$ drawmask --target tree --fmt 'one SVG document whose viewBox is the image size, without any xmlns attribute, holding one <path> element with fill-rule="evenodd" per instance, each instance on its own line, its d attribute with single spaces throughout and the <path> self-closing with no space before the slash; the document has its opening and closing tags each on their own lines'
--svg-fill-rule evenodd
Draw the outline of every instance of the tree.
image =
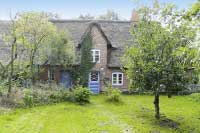
<svg viewBox="0 0 200 133">
<path fill-rule="evenodd" d="M 40 49 L 42 45 L 46 44 L 45 42 L 51 38 L 52 34 L 56 33 L 56 27 L 52 24 L 54 23 L 49 22 L 49 18 L 47 14 L 36 12 L 24 12 L 26 13 L 18 14 L 16 23 L 17 27 L 16 29 L 17 35 L 17 42 L 23 46 L 27 51 L 28 49 L 27 55 L 28 55 L 30 75 L 33 85 L 35 81 L 35 71 L 34 64 L 38 62 L 35 61 L 35 59 L 37 55 L 38 49 Z"/>
<path fill-rule="evenodd" d="M 165 90 L 170 93 L 171 92 L 182 90 L 186 84 L 192 81 L 191 75 L 188 75 L 188 69 L 195 68 L 191 73 L 199 72 L 199 65 L 198 46 L 191 45 L 191 43 L 194 39 L 196 34 L 195 28 L 192 27 L 188 21 L 183 19 L 184 12 L 176 10 L 175 6 L 170 4 L 162 7 L 157 3 L 155 3 L 153 8 L 147 7 L 143 7 L 138 9 L 138 13 L 140 17 L 139 22 L 132 27 L 131 31 L 133 38 L 134 43 L 126 49 L 125 56 L 124 54 L 123 61 L 125 64 L 125 71 L 130 81 L 130 88 L 135 89 L 143 90 L 144 89 L 149 90 L 153 90 L 155 95 L 154 99 L 155 111 L 155 116 L 158 120 L 160 118 L 159 93 L 161 90 Z"/>
<path fill-rule="evenodd" d="M 0 76 L 2 79 L 6 79 L 4 78 L 8 77 L 8 90 L 7 97 L 10 97 L 10 95 L 12 88 L 12 84 L 14 68 L 14 63 L 17 58 L 17 44 L 16 39 L 17 41 L 16 30 L 16 26 L 15 19 L 12 19 L 11 17 L 10 28 L 9 27 L 8 32 L 3 34 L 2 40 L 3 40 L 5 44 L 7 44 L 10 49 L 10 59 L 7 64 L 1 63 L 0 61 L 0 66 L 1 72 Z"/>
<path fill-rule="evenodd" d="M 85 15 L 81 14 L 78 19 L 83 20 L 94 20 L 95 18 L 95 17 L 91 15 L 89 13 Z"/>
<path fill-rule="evenodd" d="M 192 18 L 197 17 L 199 20 L 200 18 L 200 0 L 197 1 L 197 2 L 193 4 L 192 8 L 189 9 L 189 11 L 187 11 L 186 15 L 184 17 L 187 19 L 192 20 Z"/>
<path fill-rule="evenodd" d="M 57 33 L 52 36 L 46 43 L 48 44 L 43 46 L 45 47 L 40 48 L 42 49 L 40 50 L 39 51 L 40 59 L 37 59 L 43 61 L 48 61 L 48 63 L 52 66 L 58 65 L 58 64 L 66 68 L 71 65 L 74 64 L 75 58 L 75 51 L 74 44 L 70 40 L 69 36 L 66 32 L 62 31 L 57 31 Z M 41 57 L 42 55 L 42 59 Z"/>
<path fill-rule="evenodd" d="M 120 18 L 118 14 L 112 10 L 106 10 L 108 11 L 104 14 L 99 16 L 98 19 L 103 20 L 120 20 Z"/>
</svg>

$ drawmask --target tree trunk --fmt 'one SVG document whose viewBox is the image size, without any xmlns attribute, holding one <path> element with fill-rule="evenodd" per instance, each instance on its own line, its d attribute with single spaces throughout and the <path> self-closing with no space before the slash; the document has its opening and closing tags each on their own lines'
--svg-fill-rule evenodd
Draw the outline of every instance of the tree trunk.
<svg viewBox="0 0 200 133">
<path fill-rule="evenodd" d="M 167 98 L 171 98 L 172 97 L 171 93 L 168 92 L 167 96 L 169 97 Z"/>
<path fill-rule="evenodd" d="M 10 95 L 10 94 L 12 90 L 12 81 L 13 73 L 13 69 L 14 55 L 14 47 L 16 40 L 15 40 L 12 45 L 11 52 L 11 64 L 10 69 L 9 82 L 9 86 L 7 96 L 9 99 Z"/>
<path fill-rule="evenodd" d="M 160 114 L 159 101 L 159 91 L 157 90 L 156 89 L 154 102 L 155 110 L 155 117 L 156 119 L 160 119 Z"/>
<path fill-rule="evenodd" d="M 34 48 L 32 52 L 31 50 L 32 53 L 30 59 L 30 65 L 31 73 L 31 77 L 32 85 L 35 85 L 35 70 L 34 63 L 35 55 L 37 48 Z"/>
<path fill-rule="evenodd" d="M 30 66 L 31 76 L 31 80 L 33 86 L 35 84 L 35 80 L 34 69 L 33 58 L 31 56 Z"/>
</svg>

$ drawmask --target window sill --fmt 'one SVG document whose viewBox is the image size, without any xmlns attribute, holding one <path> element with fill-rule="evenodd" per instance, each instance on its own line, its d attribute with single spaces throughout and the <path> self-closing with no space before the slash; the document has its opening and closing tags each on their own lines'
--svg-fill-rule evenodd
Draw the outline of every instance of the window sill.
<svg viewBox="0 0 200 133">
<path fill-rule="evenodd" d="M 112 84 L 112 86 L 123 86 L 123 84 Z"/>
</svg>

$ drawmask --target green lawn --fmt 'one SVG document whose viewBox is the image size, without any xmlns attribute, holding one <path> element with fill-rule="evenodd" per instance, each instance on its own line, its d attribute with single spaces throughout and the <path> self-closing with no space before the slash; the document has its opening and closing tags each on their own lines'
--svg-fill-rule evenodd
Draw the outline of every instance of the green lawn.
<svg viewBox="0 0 200 133">
<path fill-rule="evenodd" d="M 123 103 L 118 104 L 114 104 L 105 102 L 105 96 L 93 96 L 91 99 L 91 104 L 85 106 L 81 106 L 71 103 L 62 103 L 55 105 L 36 107 L 29 109 L 18 109 L 12 112 L 0 115 L 0 133 L 91 133 L 121 133 L 119 132 L 136 133 L 154 132 L 167 133 L 175 132 L 182 133 L 200 133 L 200 104 L 194 102 L 185 96 L 181 97 L 176 96 L 169 99 L 165 96 L 161 96 L 161 113 L 167 116 L 168 118 L 180 123 L 179 129 L 174 129 L 167 127 L 159 126 L 158 122 L 155 121 L 154 116 L 153 96 L 122 96 Z"/>
</svg>

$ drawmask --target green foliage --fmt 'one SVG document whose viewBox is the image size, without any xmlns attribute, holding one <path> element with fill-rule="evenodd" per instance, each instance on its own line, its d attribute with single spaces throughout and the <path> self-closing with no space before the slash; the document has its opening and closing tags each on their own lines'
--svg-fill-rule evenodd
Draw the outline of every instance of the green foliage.
<svg viewBox="0 0 200 133">
<path fill-rule="evenodd" d="M 5 80 L 1 80 L 0 83 L 0 97 L 6 93 L 7 92 L 8 84 Z"/>
<path fill-rule="evenodd" d="M 94 63 L 92 63 L 92 55 L 91 55 L 92 41 L 91 34 L 90 31 L 84 39 L 82 44 L 81 45 L 81 62 L 79 70 L 80 76 L 79 74 L 80 81 L 80 85 L 84 86 L 85 87 L 89 86 L 88 85 L 88 76 L 91 70 L 91 69 L 94 65 Z"/>
<path fill-rule="evenodd" d="M 189 100 L 189 96 L 176 96 L 172 98 L 175 100 L 169 99 L 165 96 L 161 96 L 162 106 L 164 110 L 164 115 L 176 122 L 181 123 L 178 129 L 168 127 L 163 127 L 159 125 L 157 121 L 153 118 L 152 101 L 153 96 L 136 96 L 122 95 L 123 100 L 124 104 L 110 104 L 105 101 L 105 95 L 100 95 L 91 97 L 92 103 L 88 106 L 81 106 L 73 104 L 67 102 L 54 105 L 36 107 L 28 109 L 18 109 L 12 110 L 0 109 L 0 132 L 5 133 L 19 133 L 23 132 L 26 133 L 35 132 L 48 133 L 51 131 L 56 131 L 56 133 L 62 133 L 67 131 L 69 133 L 86 133 L 104 131 L 106 130 L 112 133 L 126 132 L 133 133 L 147 133 L 151 132 L 170 133 L 200 133 L 199 118 L 200 104 L 191 100 Z M 1 114 L 2 110 L 4 114 Z"/>
<path fill-rule="evenodd" d="M 77 102 L 82 105 L 90 102 L 90 96 L 91 94 L 89 89 L 85 87 L 77 86 L 74 90 L 74 94 L 75 102 Z"/>
<path fill-rule="evenodd" d="M 106 86 L 106 90 L 107 100 L 113 102 L 118 102 L 122 99 L 120 99 L 121 93 L 120 89 L 116 88 L 112 88 L 112 87 L 110 84 L 107 88 Z"/>
<path fill-rule="evenodd" d="M 34 104 L 33 99 L 33 95 L 31 90 L 26 90 L 25 93 L 25 97 L 24 95 L 23 99 L 25 106 L 32 107 Z"/>
<path fill-rule="evenodd" d="M 50 39 L 51 39 L 54 34 L 56 33 L 56 28 L 54 24 L 49 21 L 49 19 L 48 15 L 43 13 L 37 12 L 27 12 L 19 14 L 16 17 L 16 22 L 15 26 L 16 38 L 17 43 L 21 45 L 21 47 L 25 48 L 26 50 L 25 54 L 29 57 L 26 59 L 27 63 L 24 63 L 24 59 L 20 64 L 24 67 L 22 68 L 28 69 L 29 67 L 29 71 L 28 72 L 31 78 L 32 82 L 33 83 L 34 83 L 36 76 L 36 70 L 34 64 L 39 64 L 39 58 L 42 56 L 37 56 L 40 48 L 44 45 L 48 43 L 45 43 Z M 23 54 L 25 53 L 20 53 Z"/>
<path fill-rule="evenodd" d="M 184 17 L 185 18 L 190 20 L 193 21 L 193 18 L 196 17 L 198 18 L 196 19 L 200 19 L 200 15 L 199 17 L 200 13 L 200 1 L 197 1 L 197 2 L 193 4 L 192 8 L 189 9 L 189 10 Z"/>
<path fill-rule="evenodd" d="M 84 15 L 82 14 L 81 13 L 79 17 L 78 18 L 78 19 L 83 20 L 94 20 L 96 18 L 88 13 Z"/>
<path fill-rule="evenodd" d="M 118 14 L 119 13 L 117 13 L 112 10 L 106 10 L 108 11 L 104 14 L 99 16 L 98 19 L 103 20 L 120 20 L 120 18 Z"/>
<path fill-rule="evenodd" d="M 199 103 L 200 103 L 200 93 L 194 93 L 190 95 L 190 98 L 195 101 Z"/>
<path fill-rule="evenodd" d="M 180 91 L 179 90 L 178 95 L 188 95 L 192 94 L 191 90 L 185 89 L 185 90 Z"/>
<path fill-rule="evenodd" d="M 198 47 L 190 44 L 193 42 L 196 34 L 195 28 L 191 26 L 189 22 L 184 20 L 184 19 L 176 16 L 182 16 L 182 13 L 176 10 L 176 8 L 172 5 L 168 5 L 163 7 L 157 6 L 153 9 L 147 7 L 139 9 L 140 21 L 132 27 L 131 32 L 133 37 L 134 43 L 129 47 L 127 47 L 125 54 L 122 60 L 125 64 L 125 71 L 130 81 L 130 88 L 134 89 L 157 90 L 165 90 L 169 92 L 179 91 L 185 88 L 185 84 L 190 83 L 194 80 L 191 75 L 197 74 L 199 71 L 199 64 Z M 191 72 L 191 68 L 194 68 Z"/>
<path fill-rule="evenodd" d="M 23 99 L 24 103 L 25 104 L 20 106 L 30 107 L 34 106 L 45 105 L 49 104 L 62 102 L 72 100 L 70 99 L 71 97 L 70 92 L 62 89 L 56 90 L 52 90 L 36 89 L 26 89 L 24 95 Z"/>
<path fill-rule="evenodd" d="M 57 31 L 57 34 L 52 35 L 52 38 L 51 38 L 46 42 L 47 44 L 39 50 L 40 55 L 44 58 L 40 59 L 43 61 L 48 61 L 49 64 L 53 66 L 54 65 L 58 65 L 58 64 L 62 66 L 67 68 L 70 65 L 74 64 L 75 58 L 75 50 L 74 45 L 72 41 L 70 41 L 69 34 L 63 31 Z"/>
</svg>

